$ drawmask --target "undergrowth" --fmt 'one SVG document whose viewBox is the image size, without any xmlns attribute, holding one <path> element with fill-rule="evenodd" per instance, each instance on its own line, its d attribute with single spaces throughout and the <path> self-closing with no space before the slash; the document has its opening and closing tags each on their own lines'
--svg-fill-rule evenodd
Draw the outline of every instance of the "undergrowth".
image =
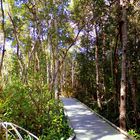
<svg viewBox="0 0 140 140">
<path fill-rule="evenodd" d="M 66 117 L 65 117 L 62 103 L 59 101 L 54 99 L 51 94 L 47 89 L 47 86 L 42 85 L 42 86 L 28 86 L 23 84 L 17 80 L 16 80 L 6 86 L 0 96 L 0 120 L 6 122 L 11 122 L 16 124 L 24 128 L 40 138 L 40 140 L 65 140 L 71 135 L 72 131 L 69 127 L 67 121 Z M 28 137 L 25 138 L 28 139 Z"/>
</svg>

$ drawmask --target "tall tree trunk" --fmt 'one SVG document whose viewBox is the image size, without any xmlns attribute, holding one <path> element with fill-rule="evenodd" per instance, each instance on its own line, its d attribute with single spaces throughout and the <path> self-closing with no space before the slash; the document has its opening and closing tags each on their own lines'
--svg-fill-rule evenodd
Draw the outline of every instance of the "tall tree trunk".
<svg viewBox="0 0 140 140">
<path fill-rule="evenodd" d="M 75 73 L 74 69 L 75 71 L 74 66 L 74 59 L 72 58 L 71 71 L 71 75 L 72 87 L 73 90 L 74 86 L 74 74 Z"/>
<path fill-rule="evenodd" d="M 49 51 L 48 58 L 47 62 L 48 60 L 47 67 L 47 84 L 51 85 L 50 84 L 52 79 L 52 60 L 51 62 L 52 58 L 52 47 L 51 40 L 50 42 L 51 36 L 50 38 L 48 33 L 48 49 Z M 51 88 L 51 90 L 52 90 L 52 89 Z"/>
<path fill-rule="evenodd" d="M 59 99 L 59 92 L 58 88 L 59 84 L 58 86 L 59 82 L 58 83 L 59 79 L 58 77 L 59 77 L 58 71 L 59 73 L 59 55 L 58 40 L 58 27 L 57 23 L 58 25 L 57 20 L 56 13 L 54 13 L 54 24 L 55 32 L 56 36 L 55 34 L 56 39 L 54 51 L 55 61 L 55 68 L 54 72 L 55 70 L 54 88 L 55 95 L 55 99 Z M 56 0 L 54 0 L 54 7 L 56 4 Z"/>
<path fill-rule="evenodd" d="M 106 36 L 104 30 L 104 26 L 103 28 L 103 32 L 102 36 L 103 42 L 102 51 L 102 55 L 103 65 L 102 70 L 103 68 L 102 73 L 102 79 L 103 77 L 102 82 L 102 91 L 104 95 L 106 92 L 106 88 L 105 81 L 106 77 L 105 76 L 106 62 L 106 41 L 105 43 L 106 39 Z"/>
<path fill-rule="evenodd" d="M 2 74 L 2 70 L 4 58 L 5 52 L 5 48 L 6 38 L 5 25 L 5 15 L 3 5 L 3 0 L 0 1 L 1 6 L 2 18 L 2 25 L 3 37 L 3 41 L 2 50 L 2 54 L 0 64 L 0 77 Z"/>
<path fill-rule="evenodd" d="M 99 109 L 102 109 L 101 101 L 99 87 L 99 64 L 98 51 L 98 46 L 99 48 L 98 44 L 99 46 L 98 41 L 98 36 L 97 25 L 95 25 L 96 41 L 95 50 L 95 59 L 96 65 L 95 63 L 96 67 L 96 90 L 97 98 L 97 102 Z"/>
<path fill-rule="evenodd" d="M 58 99 L 59 98 L 59 94 L 58 85 L 59 87 L 58 83 L 59 79 L 57 78 L 59 77 L 58 72 L 59 63 L 58 56 L 58 49 L 56 46 L 56 53 L 55 57 L 56 55 L 55 64 L 55 76 L 54 89 L 55 95 L 55 99 Z"/>
<path fill-rule="evenodd" d="M 60 92 L 62 95 L 63 91 L 64 79 L 64 63 L 61 67 L 61 71 L 60 80 Z"/>
<path fill-rule="evenodd" d="M 120 114 L 119 118 L 120 126 L 121 129 L 126 130 L 126 57 L 127 41 L 127 19 L 126 4 L 127 6 L 126 1 L 120 0 L 121 14 L 120 24 L 121 30 L 121 35 L 122 51 L 122 56 L 121 71 L 121 81 L 120 96 Z"/>
<path fill-rule="evenodd" d="M 63 88 L 64 92 L 67 92 L 67 83 L 68 71 L 67 67 L 68 61 L 66 56 L 64 63 L 63 64 L 64 69 L 63 67 Z"/>
</svg>

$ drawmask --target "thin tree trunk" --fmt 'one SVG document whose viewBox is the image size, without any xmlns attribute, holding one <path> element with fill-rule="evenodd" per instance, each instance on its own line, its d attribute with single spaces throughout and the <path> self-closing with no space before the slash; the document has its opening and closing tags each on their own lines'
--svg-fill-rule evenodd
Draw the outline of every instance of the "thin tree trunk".
<svg viewBox="0 0 140 140">
<path fill-rule="evenodd" d="M 1 6 L 2 18 L 2 27 L 3 35 L 3 39 L 2 52 L 1 60 L 0 65 L 0 77 L 2 74 L 2 70 L 4 58 L 5 52 L 5 48 L 6 38 L 5 25 L 5 15 L 3 7 L 3 0 L 0 1 Z"/>
<path fill-rule="evenodd" d="M 126 90 L 126 85 L 127 87 L 126 82 L 126 57 L 127 41 L 127 18 L 126 5 L 126 1 L 120 0 L 121 14 L 121 19 L 120 23 L 121 31 L 122 39 L 121 37 L 122 49 L 122 57 L 121 72 L 121 81 L 120 96 L 120 114 L 119 118 L 120 126 L 121 129 L 126 130 L 126 93 L 127 95 Z"/>
<path fill-rule="evenodd" d="M 99 64 L 98 51 L 98 46 L 99 48 L 98 43 L 98 36 L 97 25 L 95 25 L 96 41 L 95 50 L 95 55 L 96 69 L 96 90 L 97 98 L 97 102 L 99 109 L 102 109 L 101 101 L 99 87 Z"/>
<path fill-rule="evenodd" d="M 58 84 L 58 79 L 59 81 L 58 76 L 58 71 L 59 63 L 58 56 L 57 59 L 55 61 L 55 76 L 54 89 L 55 95 L 55 99 L 58 99 L 59 97 Z M 56 48 L 56 54 L 59 54 L 58 53 L 58 48 Z M 59 55 L 55 55 L 57 56 Z"/>
<path fill-rule="evenodd" d="M 74 72 L 75 74 L 74 69 L 75 71 L 74 66 L 74 59 L 72 58 L 71 70 L 71 74 L 72 86 L 72 90 L 74 87 Z"/>
<path fill-rule="evenodd" d="M 106 62 L 106 41 L 105 43 L 106 39 L 106 36 L 104 30 L 104 26 L 103 29 L 103 33 L 102 38 L 103 36 L 103 41 L 102 54 L 103 65 L 102 70 L 103 68 L 102 73 L 103 77 L 102 82 L 102 90 L 104 94 L 106 93 L 105 80 L 106 79 L 105 76 Z"/>
<path fill-rule="evenodd" d="M 63 66 L 62 64 L 61 69 L 60 82 L 60 92 L 62 95 L 63 91 L 64 79 L 64 64 Z"/>
<path fill-rule="evenodd" d="M 19 50 L 20 46 L 19 39 L 17 33 L 17 29 L 12 17 L 11 13 L 9 12 L 8 11 L 8 15 L 10 19 L 13 26 L 13 30 L 16 41 L 17 47 L 17 55 L 18 61 L 21 71 L 22 75 L 20 76 L 23 77 L 24 67 L 23 68 L 23 63 L 19 55 Z M 10 9 L 9 10 L 10 12 Z M 20 74 L 20 71 L 19 72 Z"/>
<path fill-rule="evenodd" d="M 65 93 L 66 88 L 66 84 L 67 70 L 67 65 L 66 67 L 67 63 L 67 59 L 66 58 L 63 64 L 62 71 L 62 86 L 61 84 L 62 88 L 62 92 L 63 90 Z"/>
<path fill-rule="evenodd" d="M 54 85 L 55 99 L 59 99 L 59 94 L 58 85 L 59 87 L 58 83 L 60 82 L 58 82 L 59 80 L 58 76 L 59 77 L 58 71 L 59 69 L 59 60 L 58 55 L 59 57 L 58 53 L 59 55 L 58 41 L 58 36 L 57 38 L 58 34 L 58 27 L 57 23 L 58 25 L 57 21 L 55 13 L 56 14 L 55 12 L 54 14 L 54 25 L 56 36 L 55 49 L 54 47 L 55 56 L 54 54 L 55 58 L 55 78 L 54 76 L 55 80 L 54 78 L 55 82 L 54 80 Z M 56 1 L 54 0 L 54 6 L 56 3 Z"/>
<path fill-rule="evenodd" d="M 52 78 L 52 64 L 51 66 L 52 62 L 51 64 L 52 56 L 52 47 L 50 39 L 51 39 L 48 34 L 48 44 L 49 54 L 48 63 L 47 67 L 48 65 L 47 70 L 47 83 L 50 85 Z M 52 89 L 51 88 L 51 90 L 52 90 Z"/>
</svg>

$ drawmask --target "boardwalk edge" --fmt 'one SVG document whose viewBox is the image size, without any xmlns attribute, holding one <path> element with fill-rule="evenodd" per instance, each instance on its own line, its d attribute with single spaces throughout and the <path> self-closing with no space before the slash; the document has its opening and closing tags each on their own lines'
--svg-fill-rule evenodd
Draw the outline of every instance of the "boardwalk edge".
<svg viewBox="0 0 140 140">
<path fill-rule="evenodd" d="M 74 140 L 76 137 L 76 133 L 75 135 L 74 129 L 67 114 L 67 111 L 64 107 L 64 112 L 65 116 L 67 119 L 69 127 L 73 130 L 73 131 L 72 135 L 66 140 Z"/>
</svg>

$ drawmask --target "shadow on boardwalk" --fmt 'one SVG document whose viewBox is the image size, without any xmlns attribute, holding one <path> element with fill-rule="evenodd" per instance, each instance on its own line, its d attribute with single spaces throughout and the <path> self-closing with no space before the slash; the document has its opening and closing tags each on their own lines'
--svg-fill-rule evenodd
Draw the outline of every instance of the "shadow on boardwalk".
<svg viewBox="0 0 140 140">
<path fill-rule="evenodd" d="M 129 138 L 128 138 L 106 122 L 100 118 L 93 112 L 92 112 L 85 106 L 79 102 L 74 99 L 70 98 L 62 98 L 62 102 L 64 103 L 64 107 L 66 111 L 71 124 L 74 129 L 74 131 L 76 134 L 76 140 L 129 140 Z"/>
</svg>

